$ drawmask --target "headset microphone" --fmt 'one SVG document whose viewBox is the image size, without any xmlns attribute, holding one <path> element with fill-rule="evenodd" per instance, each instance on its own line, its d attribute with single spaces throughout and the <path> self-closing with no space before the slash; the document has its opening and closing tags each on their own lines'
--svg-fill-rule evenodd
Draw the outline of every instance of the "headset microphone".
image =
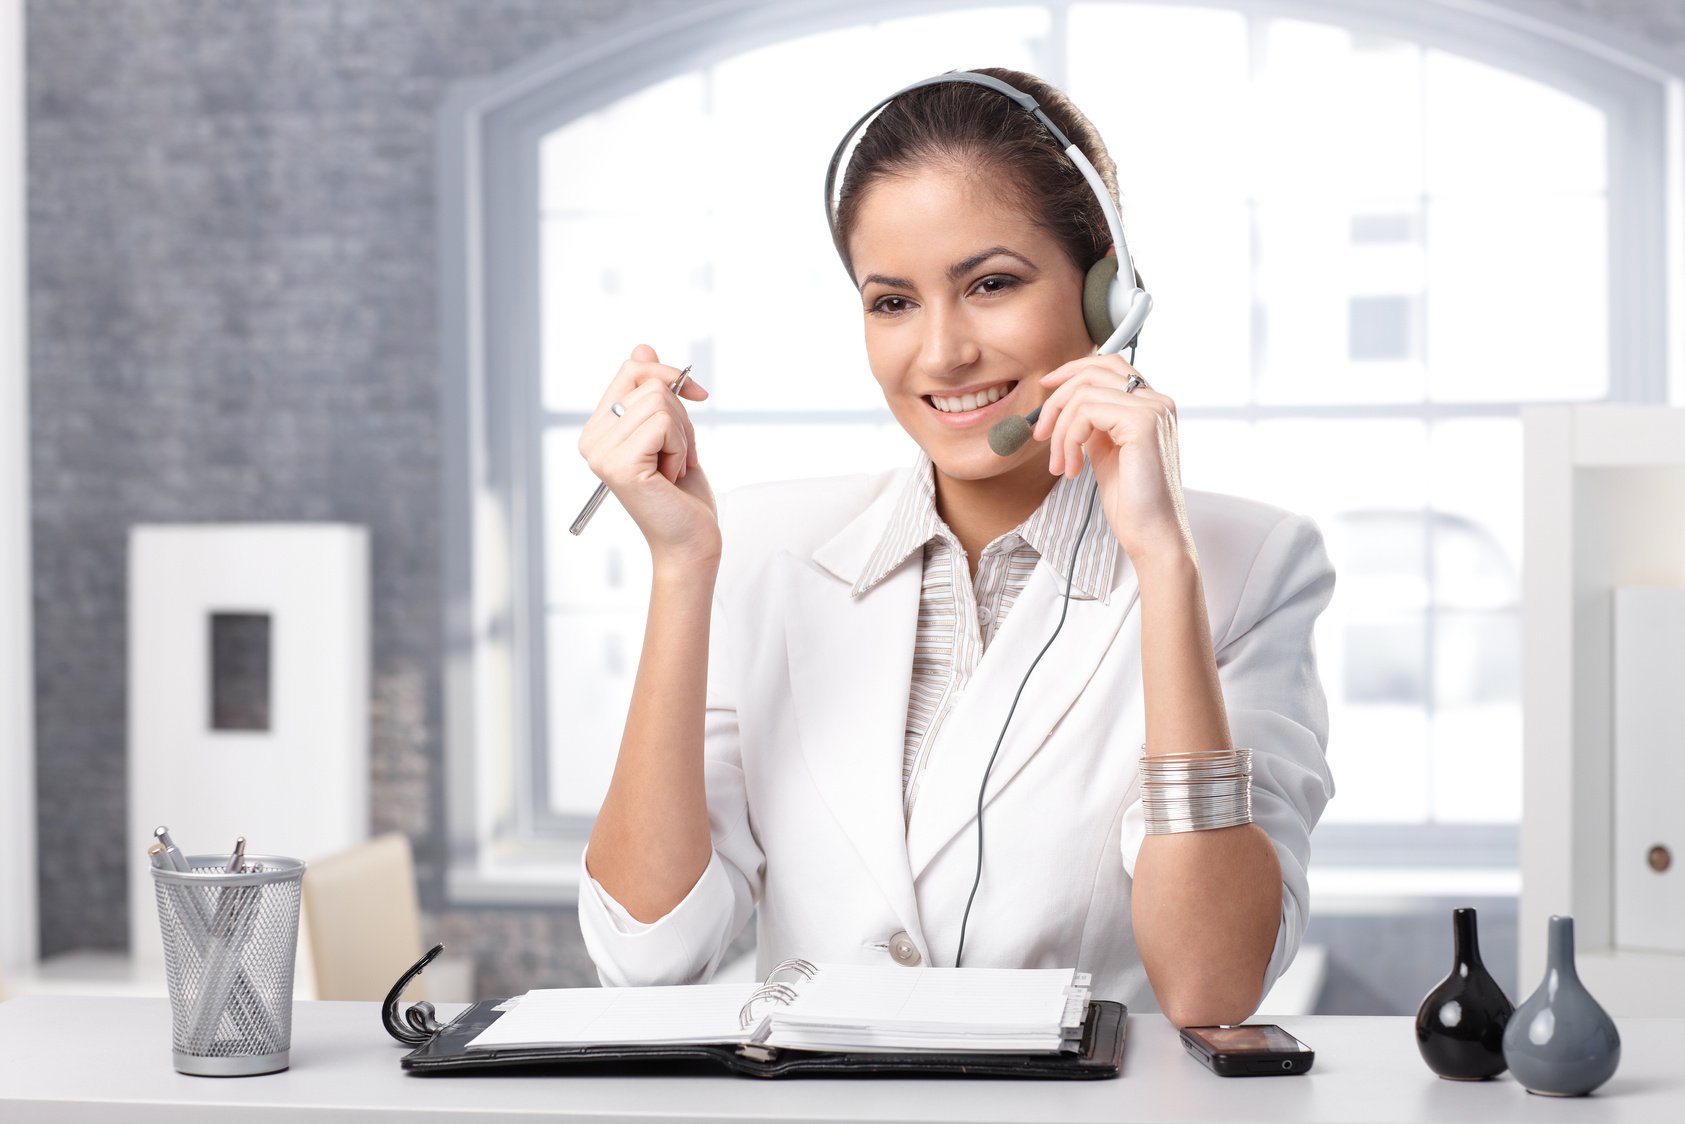
<svg viewBox="0 0 1685 1124">
<path fill-rule="evenodd" d="M 1030 440 L 1034 427 L 1041 413 L 1041 407 L 1037 406 L 1028 416 L 1013 415 L 1000 421 L 991 427 L 987 436 L 989 447 L 998 455 L 1004 457 L 1013 455 Z"/>
</svg>

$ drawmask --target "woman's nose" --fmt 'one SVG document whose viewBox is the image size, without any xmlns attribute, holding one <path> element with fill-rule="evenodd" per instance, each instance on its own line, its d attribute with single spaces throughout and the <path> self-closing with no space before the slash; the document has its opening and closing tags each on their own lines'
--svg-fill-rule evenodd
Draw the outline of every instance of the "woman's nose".
<svg viewBox="0 0 1685 1124">
<path fill-rule="evenodd" d="M 968 367 L 976 361 L 979 355 L 979 348 L 969 321 L 962 310 L 938 306 L 927 309 L 923 318 L 920 354 L 920 363 L 926 375 L 938 377 Z"/>
</svg>

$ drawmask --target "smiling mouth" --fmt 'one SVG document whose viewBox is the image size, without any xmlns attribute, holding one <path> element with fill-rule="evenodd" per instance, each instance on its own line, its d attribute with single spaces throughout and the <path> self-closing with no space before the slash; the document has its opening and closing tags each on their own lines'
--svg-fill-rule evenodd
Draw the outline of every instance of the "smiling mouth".
<svg viewBox="0 0 1685 1124">
<path fill-rule="evenodd" d="M 946 413 L 964 413 L 987 406 L 1010 394 L 1018 384 L 1014 381 L 996 385 L 979 392 L 955 396 L 937 395 L 925 395 L 925 401 L 938 411 Z"/>
</svg>

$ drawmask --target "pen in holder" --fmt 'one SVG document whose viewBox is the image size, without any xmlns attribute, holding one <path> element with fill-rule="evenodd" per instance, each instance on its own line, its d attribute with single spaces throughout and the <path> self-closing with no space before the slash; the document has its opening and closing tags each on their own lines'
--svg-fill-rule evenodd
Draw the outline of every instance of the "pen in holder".
<svg viewBox="0 0 1685 1124">
<path fill-rule="evenodd" d="M 289 1065 L 293 975 L 304 863 L 296 859 L 269 855 L 197 855 L 179 859 L 174 868 L 154 854 L 153 876 L 159 912 L 172 1017 L 174 1066 L 181 1073 L 209 1076 L 245 1076 L 284 1070 Z"/>
</svg>

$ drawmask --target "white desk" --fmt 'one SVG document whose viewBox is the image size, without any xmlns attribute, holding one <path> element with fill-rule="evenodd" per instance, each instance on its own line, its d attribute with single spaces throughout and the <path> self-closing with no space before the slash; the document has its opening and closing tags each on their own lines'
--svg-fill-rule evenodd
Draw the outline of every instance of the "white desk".
<svg viewBox="0 0 1685 1124">
<path fill-rule="evenodd" d="M 532 1076 L 416 1077 L 399 1069 L 403 1049 L 384 1033 L 375 1003 L 299 1002 L 295 1007 L 291 1070 L 255 1078 L 213 1079 L 179 1076 L 170 1066 L 168 1006 L 164 1000 L 34 996 L 0 1004 L 0 1119 L 9 1124 L 53 1122 L 151 1124 L 240 1121 L 481 1121 L 493 1116 L 562 1121 L 869 1121 L 917 1124 L 1010 1122 L 1169 1121 L 1636 1122 L 1685 1121 L 1685 1018 L 1621 1020 L 1624 1056 L 1617 1075 L 1593 1097 L 1568 1100 L 1530 1096 L 1508 1077 L 1474 1084 L 1435 1078 L 1418 1058 L 1410 1018 L 1300 1017 L 1279 1021 L 1318 1051 L 1314 1071 L 1304 1077 L 1218 1078 L 1185 1055 L 1172 1028 L 1158 1015 L 1131 1017 L 1122 1078 L 1096 1082 L 883 1079 L 763 1081 L 732 1076 Z"/>
</svg>

